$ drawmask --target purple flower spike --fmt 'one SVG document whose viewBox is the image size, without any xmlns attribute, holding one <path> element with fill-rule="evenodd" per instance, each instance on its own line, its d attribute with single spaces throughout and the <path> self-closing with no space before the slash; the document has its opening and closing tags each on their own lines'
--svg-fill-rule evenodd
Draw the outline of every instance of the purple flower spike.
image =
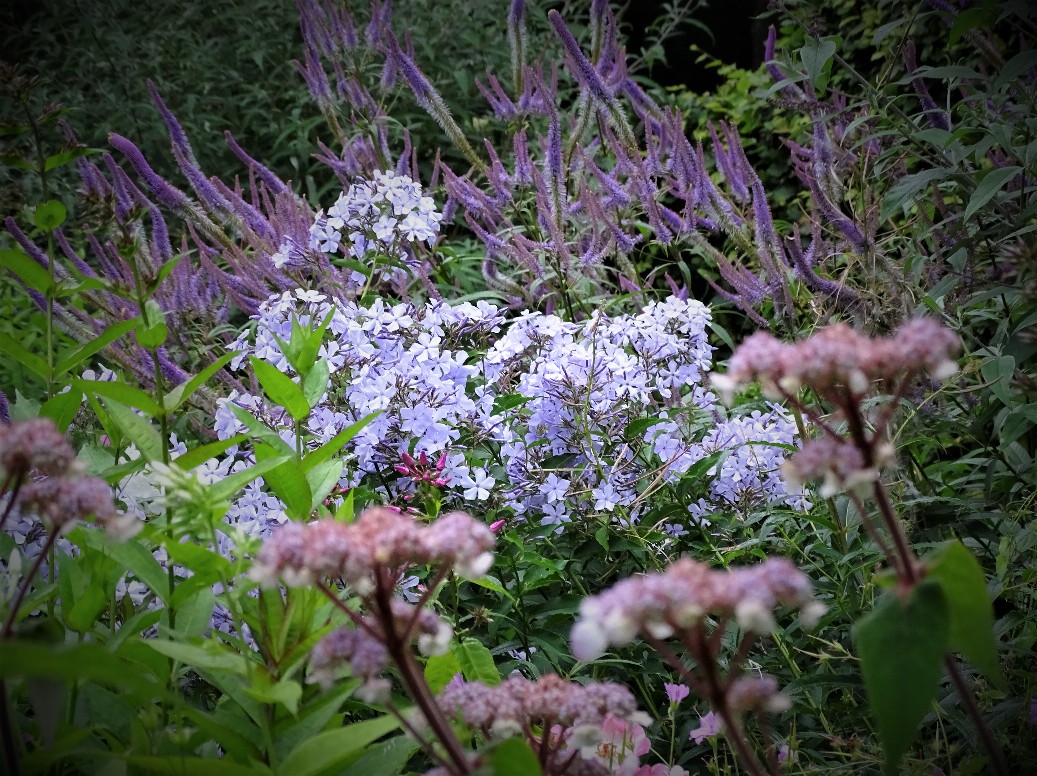
<svg viewBox="0 0 1037 776">
<path fill-rule="evenodd" d="M 557 11 L 552 9 L 548 15 L 550 21 L 562 43 L 565 50 L 574 66 L 574 74 L 581 85 L 590 90 L 593 96 L 602 103 L 609 104 L 614 103 L 614 97 L 609 92 L 597 71 L 581 50 L 577 42 Z"/>
<path fill-rule="evenodd" d="M 138 147 L 130 140 L 115 133 L 110 133 L 108 138 L 111 145 L 125 155 L 136 172 L 144 180 L 148 187 L 159 203 L 178 211 L 189 209 L 191 205 L 189 198 L 181 191 L 168 183 L 151 168 Z"/>
</svg>

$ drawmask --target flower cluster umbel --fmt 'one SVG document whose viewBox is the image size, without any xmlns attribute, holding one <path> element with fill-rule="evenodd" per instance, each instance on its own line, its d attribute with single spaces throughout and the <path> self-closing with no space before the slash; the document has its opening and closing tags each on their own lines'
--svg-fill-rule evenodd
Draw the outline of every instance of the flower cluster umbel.
<svg viewBox="0 0 1037 776">
<path fill-rule="evenodd" d="M 809 627 L 815 624 L 826 608 L 813 598 L 811 581 L 787 559 L 771 558 L 756 566 L 715 570 L 690 558 L 682 558 L 661 572 L 628 578 L 601 593 L 582 601 L 579 618 L 571 633 L 571 646 L 574 656 L 587 662 L 598 658 L 612 645 L 625 645 L 640 636 L 649 641 L 683 681 L 707 701 L 717 715 L 742 764 L 754 775 L 767 772 L 747 742 L 741 720 L 744 714 L 783 711 L 790 705 L 773 676 L 746 674 L 741 669 L 758 635 L 772 632 L 776 626 L 773 611 L 778 605 L 800 609 L 800 622 Z M 733 655 L 723 662 L 720 658 L 723 636 L 733 621 L 741 629 L 741 637 Z M 665 642 L 675 637 L 694 661 L 694 669 Z"/>
<path fill-rule="evenodd" d="M 493 563 L 494 536 L 490 529 L 467 514 L 456 512 L 443 515 L 431 523 L 419 523 L 403 512 L 377 506 L 363 511 L 352 524 L 328 518 L 307 524 L 290 523 L 273 532 L 254 562 L 251 575 L 264 586 L 273 586 L 279 578 L 289 585 L 316 585 L 350 622 L 328 634 L 313 648 L 311 680 L 329 685 L 337 676 L 339 668 L 347 665 L 354 676 L 365 680 L 357 694 L 367 701 L 385 704 L 435 761 L 452 773 L 470 773 L 470 759 L 434 698 L 411 648 L 414 641 L 424 654 L 439 655 L 447 650 L 453 634 L 449 624 L 425 607 L 449 571 L 468 577 L 483 576 Z M 380 675 L 391 665 L 420 711 L 428 728 L 422 731 L 391 702 L 389 681 Z M 397 586 L 403 574 L 413 566 L 428 564 L 437 570 L 414 605 L 397 596 Z M 363 608 L 359 611 L 342 601 L 329 580 L 343 580 L 359 598 Z M 430 731 L 438 747 L 425 736 Z"/>
<path fill-rule="evenodd" d="M 615 727 L 628 728 L 651 724 L 651 718 L 639 711 L 633 694 L 624 686 L 605 682 L 577 683 L 549 674 L 534 681 L 515 675 L 495 686 L 457 681 L 449 683 L 437 698 L 438 704 L 449 714 L 462 720 L 471 728 L 494 740 L 502 740 L 518 735 L 523 736 L 537 754 L 544 774 L 583 774 L 633 772 L 640 754 L 634 747 L 616 747 L 610 734 Z M 629 770 L 620 770 L 621 762 Z"/>
<path fill-rule="evenodd" d="M 361 595 L 369 594 L 376 589 L 384 569 L 403 570 L 414 565 L 446 566 L 463 577 L 480 577 L 492 566 L 495 539 L 488 527 L 466 514 L 459 512 L 448 513 L 429 524 L 420 523 L 400 512 L 385 508 L 371 508 L 362 513 L 352 524 L 325 518 L 308 524 L 289 523 L 277 530 L 263 546 L 252 568 L 252 577 L 263 585 L 272 587 L 280 577 L 289 585 L 312 584 L 339 577 Z"/>
</svg>

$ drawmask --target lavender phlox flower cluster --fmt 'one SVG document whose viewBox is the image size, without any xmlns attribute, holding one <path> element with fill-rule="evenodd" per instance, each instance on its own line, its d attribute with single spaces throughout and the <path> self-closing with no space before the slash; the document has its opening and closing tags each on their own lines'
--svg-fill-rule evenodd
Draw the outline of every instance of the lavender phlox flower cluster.
<svg viewBox="0 0 1037 776">
<path fill-rule="evenodd" d="M 324 214 L 323 210 L 318 213 L 310 230 L 310 248 L 331 256 L 340 254 L 368 264 L 374 255 L 383 255 L 409 264 L 415 260 L 408 246 L 422 242 L 432 245 L 438 234 L 442 217 L 431 197 L 424 196 L 420 185 L 405 175 L 379 171 L 369 181 L 359 177 Z M 380 269 L 380 276 L 387 280 L 395 273 L 402 272 L 398 268 L 387 267 Z M 350 278 L 361 287 L 368 278 L 355 270 Z"/>
<path fill-rule="evenodd" d="M 261 548 L 251 573 L 253 578 L 265 586 L 274 586 L 279 578 L 289 585 L 316 584 L 330 578 L 341 578 L 363 596 L 370 593 L 376 585 L 376 577 L 385 567 L 401 572 L 414 565 L 446 565 L 462 577 L 480 577 L 488 571 L 493 561 L 494 536 L 488 527 L 466 514 L 458 512 L 449 513 L 426 525 L 415 521 L 412 517 L 387 508 L 375 507 L 364 511 L 353 523 L 346 524 L 328 518 L 307 524 L 288 523 L 273 533 Z"/>
<path fill-rule="evenodd" d="M 786 344 L 766 332 L 757 332 L 744 341 L 731 357 L 727 374 L 713 377 L 712 386 L 729 398 L 736 387 L 753 380 L 759 380 L 768 394 L 776 397 L 806 386 L 824 396 L 833 396 L 846 391 L 857 397 L 867 394 L 875 382 L 884 381 L 890 388 L 896 379 L 904 375 L 915 375 L 923 371 L 935 380 L 943 380 L 958 371 L 953 357 L 960 348 L 960 339 L 951 331 L 929 317 L 907 321 L 892 337 L 870 338 L 841 323 L 828 326 L 802 342 Z"/>
<path fill-rule="evenodd" d="M 690 442 L 680 423 L 665 416 L 645 433 L 645 437 L 658 457 L 667 464 L 667 476 L 672 482 L 688 471 L 694 464 L 716 453 L 723 453 L 718 462 L 705 472 L 710 479 L 708 504 L 690 506 L 689 510 L 696 519 L 703 520 L 711 509 L 735 509 L 744 513 L 770 502 L 781 501 L 798 510 L 805 511 L 811 506 L 800 488 L 785 482 L 780 475 L 789 448 L 797 443 L 798 431 L 792 416 L 778 405 L 770 405 L 766 413 L 757 410 L 747 415 L 717 420 L 700 441 Z"/>
<path fill-rule="evenodd" d="M 781 558 L 769 558 L 759 565 L 717 570 L 690 558 L 682 558 L 662 572 L 627 578 L 605 591 L 582 602 L 578 621 L 572 630 L 571 645 L 574 656 L 587 662 L 601 656 L 610 645 L 620 646 L 632 642 L 640 633 L 656 639 L 667 638 L 696 626 L 705 616 L 735 620 L 744 630 L 756 633 L 769 633 L 775 628 L 773 609 L 779 605 L 798 608 L 804 624 L 813 624 L 825 609 L 814 600 L 810 580 L 789 561 Z"/>
</svg>

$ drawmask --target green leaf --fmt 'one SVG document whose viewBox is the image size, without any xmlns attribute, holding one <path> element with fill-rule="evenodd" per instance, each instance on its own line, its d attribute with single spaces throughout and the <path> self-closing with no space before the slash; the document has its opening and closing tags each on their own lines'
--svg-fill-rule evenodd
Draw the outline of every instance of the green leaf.
<svg viewBox="0 0 1037 776">
<path fill-rule="evenodd" d="M 277 772 L 283 776 L 316 776 L 337 767 L 341 767 L 346 762 L 357 757 L 364 747 L 398 727 L 400 722 L 393 717 L 388 715 L 373 719 L 353 723 L 342 728 L 323 732 L 304 741 L 291 752 L 280 765 Z"/>
<path fill-rule="evenodd" d="M 962 218 L 966 221 L 995 196 L 1003 187 L 1007 183 L 1022 172 L 1022 168 L 1018 166 L 1010 166 L 991 170 L 986 173 L 971 197 Z"/>
<path fill-rule="evenodd" d="M 63 393 L 55 394 L 43 404 L 40 410 L 40 414 L 53 420 L 58 429 L 63 433 L 66 431 L 82 405 L 83 393 L 77 390 L 70 390 Z"/>
<path fill-rule="evenodd" d="M 35 171 L 35 166 L 31 163 L 19 155 L 13 154 L 4 154 L 0 156 L 0 166 L 11 167 L 16 169 L 20 169 L 28 171 Z"/>
<path fill-rule="evenodd" d="M 836 51 L 836 42 L 830 38 L 811 39 L 799 50 L 799 54 L 812 84 L 820 96 L 829 81 L 833 57 Z"/>
<path fill-rule="evenodd" d="M 889 189 L 884 197 L 881 216 L 882 219 L 887 219 L 901 207 L 910 207 L 915 196 L 932 182 L 946 179 L 955 173 L 955 168 L 947 167 L 938 167 L 905 176 Z"/>
<path fill-rule="evenodd" d="M 247 441 L 248 437 L 244 434 L 239 434 L 224 440 L 219 440 L 193 448 L 173 459 L 173 463 L 183 469 L 188 471 L 209 460 L 223 453 L 231 447 Z"/>
<path fill-rule="evenodd" d="M 490 767 L 490 773 L 494 776 L 540 776 L 542 771 L 537 757 L 523 738 L 515 737 L 502 742 L 494 747 L 488 754 L 488 763 Z"/>
<path fill-rule="evenodd" d="M 225 354 L 191 378 L 173 388 L 165 395 L 163 403 L 166 410 L 170 414 L 176 411 L 198 389 L 237 355 L 240 351 L 233 351 Z"/>
<path fill-rule="evenodd" d="M 305 471 L 304 475 L 311 492 L 310 511 L 314 510 L 321 504 L 338 482 L 341 476 L 344 463 L 340 460 L 331 460 Z"/>
<path fill-rule="evenodd" d="M 46 381 L 50 376 L 50 368 L 45 360 L 30 352 L 12 337 L 0 331 L 0 352 L 10 356 Z"/>
<path fill-rule="evenodd" d="M 160 697 L 166 693 L 163 687 L 147 678 L 149 673 L 141 665 L 125 661 L 97 644 L 84 643 L 71 646 L 59 645 L 52 646 L 41 642 L 15 641 L 0 642 L 0 677 L 6 678 L 17 677 L 72 681 L 91 681 L 130 692 L 142 697 Z"/>
<path fill-rule="evenodd" d="M 232 498 L 239 490 L 258 477 L 264 476 L 270 471 L 291 458 L 285 456 L 278 457 L 258 462 L 253 466 L 241 471 L 236 472 L 222 479 L 211 487 L 211 492 L 214 500 L 226 500 Z"/>
<path fill-rule="evenodd" d="M 188 252 L 177 254 L 161 265 L 154 279 L 147 285 L 147 292 L 149 295 L 154 293 L 164 280 L 182 260 L 188 256 Z"/>
<path fill-rule="evenodd" d="M 143 756 L 138 755 L 126 757 L 126 762 L 139 768 L 140 772 L 173 776 L 184 776 L 184 774 L 203 774 L 215 776 L 261 776 L 272 773 L 268 767 L 259 762 L 254 762 L 247 764 L 236 763 L 229 759 L 222 759 L 176 756 Z"/>
<path fill-rule="evenodd" d="M 951 541 L 944 544 L 926 558 L 928 570 L 926 580 L 934 580 L 940 584 L 949 607 L 950 625 L 950 647 L 966 656 L 994 684 L 1004 690 L 1008 687 L 1001 671 L 994 629 L 993 607 L 988 595 L 983 569 L 970 551 L 960 541 Z"/>
<path fill-rule="evenodd" d="M 52 231 L 63 223 L 67 216 L 67 211 L 64 204 L 58 200 L 50 200 L 37 206 L 34 213 L 34 222 L 37 227 L 48 232 Z"/>
<path fill-rule="evenodd" d="M 141 322 L 136 331 L 136 339 L 139 345 L 149 350 L 153 350 L 165 343 L 168 335 L 168 329 L 165 319 L 165 314 L 162 308 L 155 300 L 150 299 L 145 302 L 144 309 L 141 318 Z"/>
<path fill-rule="evenodd" d="M 62 359 L 56 366 L 56 373 L 62 373 L 67 372 L 78 366 L 97 353 L 105 347 L 134 329 L 138 323 L 138 319 L 135 318 L 110 325 L 105 330 L 100 336 L 92 339 Z"/>
<path fill-rule="evenodd" d="M 457 674 L 462 673 L 462 668 L 457 658 L 451 651 L 445 654 L 432 656 L 427 659 L 424 669 L 424 678 L 433 693 L 438 694 Z"/>
<path fill-rule="evenodd" d="M 308 332 L 305 341 L 298 350 L 296 370 L 306 374 L 315 361 L 318 352 L 323 342 L 324 336 L 334 317 L 335 311 L 331 309 L 317 328 L 311 332 Z M 298 321 L 293 316 L 293 339 L 294 337 L 294 327 Z"/>
<path fill-rule="evenodd" d="M 313 365 L 306 374 L 302 382 L 302 390 L 311 410 L 317 405 L 327 389 L 330 372 L 327 360 L 321 357 Z"/>
<path fill-rule="evenodd" d="M 896 593 L 887 593 L 873 612 L 860 620 L 854 627 L 854 636 L 872 712 L 876 718 L 885 753 L 884 772 L 891 776 L 897 773 L 900 760 L 916 738 L 918 724 L 932 705 L 942 671 L 941 661 L 948 649 L 950 634 L 950 616 L 946 599 L 940 584 L 935 581 L 922 581 L 904 601 Z"/>
<path fill-rule="evenodd" d="M 46 295 L 54 284 L 47 269 L 42 266 L 22 251 L 17 249 L 2 249 L 0 253 L 0 266 L 14 273 L 28 288 Z"/>
<path fill-rule="evenodd" d="M 82 148 L 67 149 L 46 157 L 43 171 L 48 172 L 61 166 L 68 164 L 76 159 L 89 154 L 99 153 L 98 149 Z"/>
<path fill-rule="evenodd" d="M 113 422 L 122 434 L 134 444 L 147 461 L 163 461 L 163 454 L 164 444 L 158 432 L 149 420 L 134 413 L 129 407 L 113 399 L 105 398 L 103 404 Z M 78 385 L 89 381 L 75 380 L 73 385 Z M 113 383 L 108 385 L 117 385 Z"/>
<path fill-rule="evenodd" d="M 255 437 L 277 450 L 281 455 L 294 456 L 295 452 L 293 448 L 275 432 L 246 410 L 230 402 L 229 407 L 238 420 L 249 429 Z"/>
<path fill-rule="evenodd" d="M 459 642 L 452 642 L 450 646 L 451 652 L 460 664 L 463 675 L 467 681 L 478 681 L 491 686 L 500 684 L 500 676 L 489 650 L 475 638 L 469 637 Z"/>
<path fill-rule="evenodd" d="M 341 772 L 341 776 L 396 776 L 401 773 L 411 757 L 418 748 L 417 742 L 408 735 L 400 735 L 368 747 L 363 755 Z"/>
<path fill-rule="evenodd" d="M 285 505 L 288 515 L 295 520 L 305 520 L 311 513 L 312 495 L 307 478 L 298 460 L 293 456 L 264 474 L 264 481 Z M 276 451 L 265 444 L 256 444 L 254 450 L 257 461 L 262 462 L 276 458 Z"/>
<path fill-rule="evenodd" d="M 122 542 L 111 542 L 102 530 L 78 526 L 68 535 L 71 541 L 80 546 L 88 546 L 104 553 L 138 580 L 146 585 L 162 600 L 166 600 L 169 589 L 169 581 L 167 572 L 155 559 L 152 553 L 135 539 Z"/>
<path fill-rule="evenodd" d="M 331 439 L 316 450 L 306 455 L 302 462 L 303 470 L 307 471 L 329 460 L 334 456 L 368 424 L 382 413 L 381 409 L 370 414 L 338 433 Z"/>
<path fill-rule="evenodd" d="M 249 360 L 253 367 L 255 374 L 268 398 L 276 404 L 286 409 L 291 417 L 297 421 L 304 419 L 309 413 L 310 407 L 299 385 L 289 377 L 271 364 L 255 357 L 250 355 Z"/>
<path fill-rule="evenodd" d="M 270 675 L 265 671 L 255 671 L 253 675 L 251 684 L 246 688 L 246 693 L 251 697 L 263 703 L 273 704 L 277 703 L 282 705 L 294 716 L 298 714 L 300 700 L 302 696 L 302 686 L 299 682 L 288 679 L 283 679 L 275 683 L 271 681 Z"/>
<path fill-rule="evenodd" d="M 199 645 L 178 641 L 155 639 L 146 639 L 143 643 L 163 655 L 195 669 L 225 671 L 244 677 L 248 672 L 248 659 L 224 647 L 218 646 L 220 642 L 208 640 Z"/>
<path fill-rule="evenodd" d="M 139 409 L 153 417 L 161 416 L 164 412 L 161 406 L 152 397 L 148 392 L 134 386 L 121 382 L 94 380 L 88 380 L 77 378 L 72 380 L 72 385 L 85 393 L 113 399 L 123 405 Z"/>
</svg>

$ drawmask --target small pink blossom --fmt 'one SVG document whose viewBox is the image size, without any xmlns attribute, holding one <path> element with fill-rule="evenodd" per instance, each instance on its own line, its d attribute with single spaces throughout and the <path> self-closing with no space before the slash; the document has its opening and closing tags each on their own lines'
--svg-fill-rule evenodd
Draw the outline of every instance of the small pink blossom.
<svg viewBox="0 0 1037 776">
<path fill-rule="evenodd" d="M 671 704 L 678 704 L 688 697 L 690 691 L 688 686 L 681 684 L 665 683 L 664 686 L 667 696 Z"/>
<path fill-rule="evenodd" d="M 700 722 L 699 727 L 691 731 L 689 736 L 696 744 L 700 744 L 706 739 L 718 735 L 722 729 L 722 722 L 719 716 L 711 711 L 705 715 L 700 717 Z"/>
</svg>

